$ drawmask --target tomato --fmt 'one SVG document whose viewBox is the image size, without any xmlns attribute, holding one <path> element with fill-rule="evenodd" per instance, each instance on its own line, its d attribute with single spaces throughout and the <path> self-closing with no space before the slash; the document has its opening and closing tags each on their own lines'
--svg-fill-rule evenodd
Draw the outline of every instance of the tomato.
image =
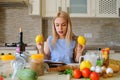
<svg viewBox="0 0 120 80">
<path fill-rule="evenodd" d="M 79 69 L 75 69 L 73 72 L 73 77 L 76 78 L 80 78 L 81 76 L 81 71 Z"/>
<path fill-rule="evenodd" d="M 88 78 L 89 77 L 91 72 L 89 68 L 84 68 L 82 71 L 82 76 L 86 78 Z"/>
<path fill-rule="evenodd" d="M 98 73 L 94 72 L 93 71 L 90 75 L 90 79 L 93 80 L 99 80 L 100 77 Z"/>
<path fill-rule="evenodd" d="M 0 80 L 4 80 L 5 79 L 1 76 L 0 75 Z"/>
</svg>

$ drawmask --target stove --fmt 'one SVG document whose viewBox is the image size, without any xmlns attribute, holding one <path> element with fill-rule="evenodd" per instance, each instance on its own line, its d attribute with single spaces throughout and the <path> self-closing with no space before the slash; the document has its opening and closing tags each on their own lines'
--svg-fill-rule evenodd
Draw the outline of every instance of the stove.
<svg viewBox="0 0 120 80">
<path fill-rule="evenodd" d="M 5 47 L 17 47 L 17 43 L 5 43 Z M 27 46 L 27 44 L 24 45 Z"/>
<path fill-rule="evenodd" d="M 17 43 L 5 43 L 5 47 L 16 47 L 17 45 Z"/>
</svg>

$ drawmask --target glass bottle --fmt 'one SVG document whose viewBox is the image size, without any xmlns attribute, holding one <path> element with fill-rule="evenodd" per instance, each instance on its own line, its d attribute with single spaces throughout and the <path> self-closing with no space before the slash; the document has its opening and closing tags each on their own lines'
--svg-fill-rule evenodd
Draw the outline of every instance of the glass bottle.
<svg viewBox="0 0 120 80">
<path fill-rule="evenodd" d="M 25 51 L 25 45 L 23 41 L 23 33 L 21 28 L 19 28 L 19 42 L 17 43 L 16 52 L 22 54 L 23 51 Z"/>
<path fill-rule="evenodd" d="M 28 59 L 29 55 L 26 55 L 29 53 L 25 51 L 25 46 L 26 46 L 23 41 L 23 33 L 21 28 L 19 28 L 19 36 L 17 45 L 16 50 L 16 56 L 17 58 L 20 57 L 24 58 L 25 61 L 28 62 Z"/>
<path fill-rule="evenodd" d="M 96 65 L 98 66 L 102 66 L 102 57 L 101 52 L 101 48 L 98 48 L 97 59 Z"/>
</svg>

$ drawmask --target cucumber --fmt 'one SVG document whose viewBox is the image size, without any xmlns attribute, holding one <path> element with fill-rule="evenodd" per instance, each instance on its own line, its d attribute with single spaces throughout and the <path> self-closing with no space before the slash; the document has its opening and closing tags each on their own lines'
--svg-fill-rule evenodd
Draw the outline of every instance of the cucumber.
<svg viewBox="0 0 120 80">
<path fill-rule="evenodd" d="M 30 69 L 20 69 L 19 71 L 18 69 L 17 76 L 19 79 L 20 80 L 37 80 L 38 77 L 36 72 Z"/>
</svg>

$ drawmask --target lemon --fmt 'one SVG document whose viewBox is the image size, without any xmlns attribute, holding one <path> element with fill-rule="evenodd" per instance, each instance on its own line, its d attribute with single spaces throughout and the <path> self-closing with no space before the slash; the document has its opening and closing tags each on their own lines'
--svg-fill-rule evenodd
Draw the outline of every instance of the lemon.
<svg viewBox="0 0 120 80">
<path fill-rule="evenodd" d="M 89 60 L 85 60 L 81 62 L 80 65 L 80 70 L 83 70 L 85 68 L 89 68 L 90 69 L 92 65 L 90 61 Z"/>
<path fill-rule="evenodd" d="M 37 35 L 35 39 L 36 43 L 39 43 L 43 41 L 43 35 L 41 34 L 39 35 Z"/>
<path fill-rule="evenodd" d="M 84 36 L 79 36 L 77 40 L 79 44 L 84 45 L 86 44 L 86 40 Z"/>
</svg>

